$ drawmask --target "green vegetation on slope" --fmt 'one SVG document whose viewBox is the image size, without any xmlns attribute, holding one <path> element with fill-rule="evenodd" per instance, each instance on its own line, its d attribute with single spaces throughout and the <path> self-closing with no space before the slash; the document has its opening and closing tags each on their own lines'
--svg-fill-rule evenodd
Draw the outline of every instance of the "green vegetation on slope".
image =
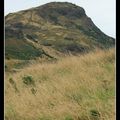
<svg viewBox="0 0 120 120">
<path fill-rule="evenodd" d="M 80 53 L 89 52 L 96 48 L 108 48 L 115 45 L 115 40 L 112 38 L 106 35 L 98 28 L 94 24 L 91 19 L 87 16 L 84 9 L 83 8 L 70 3 L 64 2 L 53 2 L 38 7 L 25 10 L 15 13 L 10 14 L 5 17 L 5 34 L 6 38 L 5 43 L 6 51 L 5 49 L 6 57 L 6 58 L 23 59 L 33 59 L 36 57 L 42 57 L 42 55 L 46 56 L 47 57 L 52 56 L 53 58 L 55 54 L 59 52 L 60 53 L 65 54 L 65 55 L 69 53 L 74 54 L 74 55 Z M 41 52 L 44 51 L 49 56 L 47 56 Z M 44 50 L 44 48 L 48 50 L 49 54 Z M 51 54 L 51 50 L 53 51 Z M 59 54 L 56 55 L 59 56 Z"/>
</svg>

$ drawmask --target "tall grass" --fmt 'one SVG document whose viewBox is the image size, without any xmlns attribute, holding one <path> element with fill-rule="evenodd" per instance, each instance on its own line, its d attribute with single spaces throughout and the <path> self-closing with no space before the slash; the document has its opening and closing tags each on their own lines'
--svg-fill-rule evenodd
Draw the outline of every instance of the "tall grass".
<svg viewBox="0 0 120 120">
<path fill-rule="evenodd" d="M 9 74 L 9 76 L 6 76 L 5 85 L 5 112 L 6 120 L 114 120 L 115 118 L 115 49 L 110 49 L 105 51 L 99 50 L 80 56 L 70 56 L 62 59 L 55 63 L 45 63 L 41 64 L 39 63 L 33 64 L 28 67 L 26 67 L 19 72 L 14 74 Z M 29 85 L 24 84 L 23 80 L 24 76 L 32 76 L 32 80 L 34 81 L 35 85 Z M 14 82 L 19 92 L 15 92 L 14 88 L 9 81 L 11 77 Z M 32 91 L 35 91 L 34 95 Z"/>
</svg>

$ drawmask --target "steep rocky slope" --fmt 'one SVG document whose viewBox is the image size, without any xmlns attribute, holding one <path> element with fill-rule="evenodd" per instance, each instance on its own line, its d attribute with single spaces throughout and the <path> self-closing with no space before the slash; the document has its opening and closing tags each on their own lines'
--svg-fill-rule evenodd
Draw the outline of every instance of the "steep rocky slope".
<svg viewBox="0 0 120 120">
<path fill-rule="evenodd" d="M 46 58 L 56 58 L 59 56 L 69 54 L 67 53 L 74 54 L 88 52 L 96 48 L 106 48 L 111 47 L 114 45 L 115 41 L 114 39 L 106 35 L 98 28 L 95 25 L 92 21 L 86 14 L 84 9 L 80 7 L 70 3 L 66 2 L 52 2 L 38 7 L 25 10 L 19 12 L 13 13 L 8 14 L 5 18 L 5 50 L 6 58 L 8 59 L 12 58 L 17 59 L 33 59 L 37 57 Z"/>
</svg>

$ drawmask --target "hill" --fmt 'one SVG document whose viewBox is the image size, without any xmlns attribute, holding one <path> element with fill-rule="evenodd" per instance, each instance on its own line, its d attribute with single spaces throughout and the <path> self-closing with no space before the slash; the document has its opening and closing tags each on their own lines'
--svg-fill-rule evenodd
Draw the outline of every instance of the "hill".
<svg viewBox="0 0 120 120">
<path fill-rule="evenodd" d="M 55 59 L 61 56 L 64 56 L 68 54 L 72 54 L 75 55 L 81 53 L 81 54 L 89 52 L 95 49 L 96 48 L 103 48 L 101 49 L 108 48 L 115 45 L 115 40 L 112 38 L 104 34 L 92 21 L 86 14 L 84 9 L 83 8 L 68 2 L 52 2 L 38 7 L 25 10 L 19 12 L 13 13 L 8 14 L 5 18 L 5 53 L 6 59 L 18 59 L 27 60 L 34 59 L 38 57 L 40 58 L 51 59 Z"/>
</svg>

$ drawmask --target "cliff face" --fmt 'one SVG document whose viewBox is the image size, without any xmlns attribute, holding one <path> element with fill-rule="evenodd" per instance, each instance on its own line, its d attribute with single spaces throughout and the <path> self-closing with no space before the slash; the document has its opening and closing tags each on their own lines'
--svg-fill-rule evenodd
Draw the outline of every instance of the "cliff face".
<svg viewBox="0 0 120 120">
<path fill-rule="evenodd" d="M 6 49 L 5 50 L 6 58 L 25 59 L 32 59 L 36 57 L 51 57 L 51 58 L 69 53 L 74 54 L 88 52 L 96 48 L 107 48 L 112 46 L 115 44 L 115 40 L 112 38 L 106 35 L 98 28 L 95 25 L 92 21 L 86 14 L 84 9 L 80 7 L 70 3 L 64 2 L 53 2 L 38 7 L 25 10 L 16 13 L 12 13 L 6 16 L 5 19 L 5 45 Z"/>
</svg>

